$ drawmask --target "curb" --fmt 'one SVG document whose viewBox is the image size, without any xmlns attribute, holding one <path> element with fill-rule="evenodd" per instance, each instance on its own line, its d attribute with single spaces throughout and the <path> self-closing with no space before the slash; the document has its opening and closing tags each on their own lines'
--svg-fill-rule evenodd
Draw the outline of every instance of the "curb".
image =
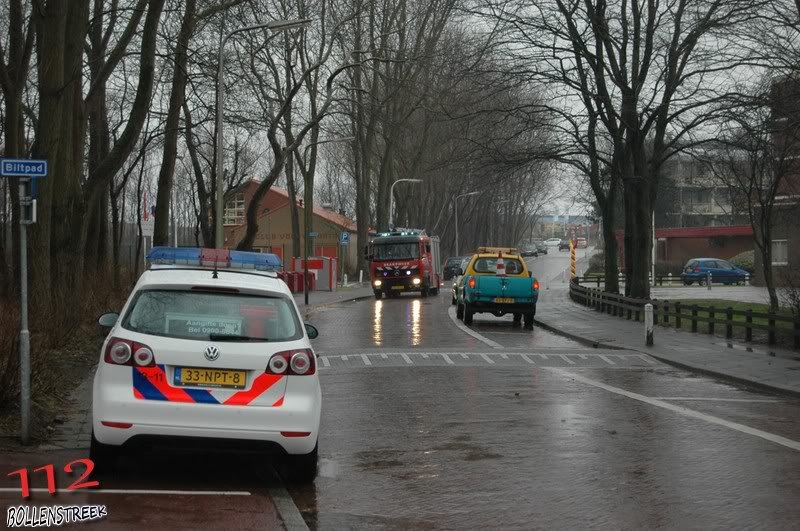
<svg viewBox="0 0 800 531">
<path fill-rule="evenodd" d="M 620 350 L 628 350 L 647 355 L 668 365 L 685 370 L 710 376 L 770 393 L 793 398 L 800 398 L 800 391 L 744 378 L 717 371 L 703 367 L 699 367 L 670 359 L 654 353 L 650 350 L 621 344 L 613 345 L 606 343 L 595 341 L 573 333 L 563 331 L 563 330 L 535 319 L 536 324 L 545 329 L 581 343 L 596 348 Z"/>
<path fill-rule="evenodd" d="M 330 302 L 323 303 L 313 304 L 308 305 L 307 309 L 312 309 L 330 306 L 343 303 L 352 302 L 374 298 L 374 295 L 362 295 L 339 300 Z M 302 308 L 307 307 L 303 304 L 298 304 L 298 307 L 302 309 Z"/>
</svg>

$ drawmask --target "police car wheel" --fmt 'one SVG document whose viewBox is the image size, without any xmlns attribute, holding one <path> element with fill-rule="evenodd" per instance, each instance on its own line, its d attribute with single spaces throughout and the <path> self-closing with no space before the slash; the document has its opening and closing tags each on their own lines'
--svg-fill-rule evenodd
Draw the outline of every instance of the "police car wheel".
<svg viewBox="0 0 800 531">
<path fill-rule="evenodd" d="M 117 448 L 113 446 L 103 444 L 96 440 L 92 431 L 89 454 L 90 459 L 94 464 L 94 469 L 97 474 L 106 474 L 113 473 L 116 465 L 117 455 Z"/>
<path fill-rule="evenodd" d="M 318 443 L 309 454 L 297 455 L 287 455 L 284 461 L 284 471 L 283 476 L 286 481 L 292 483 L 310 483 L 316 478 L 318 469 Z"/>
</svg>

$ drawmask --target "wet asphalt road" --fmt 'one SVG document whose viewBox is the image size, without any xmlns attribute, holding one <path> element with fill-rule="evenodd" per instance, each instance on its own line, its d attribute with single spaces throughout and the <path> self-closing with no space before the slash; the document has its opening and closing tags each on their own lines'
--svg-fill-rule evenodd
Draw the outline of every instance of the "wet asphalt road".
<svg viewBox="0 0 800 531">
<path fill-rule="evenodd" d="M 741 528 L 798 529 L 800 514 L 800 400 L 762 394 L 663 365 L 645 355 L 627 351 L 593 349 L 538 328 L 531 332 L 511 328 L 509 319 L 479 314 L 470 328 L 455 319 L 447 289 L 438 297 L 365 300 L 312 309 L 306 317 L 322 331 L 314 346 L 318 355 L 324 402 L 320 442 L 320 475 L 312 486 L 287 488 L 268 462 L 259 456 L 222 454 L 144 455 L 126 458 L 119 474 L 103 480 L 101 492 L 64 493 L 65 478 L 60 474 L 61 493 L 55 503 L 99 503 L 107 505 L 109 515 L 98 528 L 303 529 L 498 529 L 655 528 L 674 529 Z M 87 456 L 87 451 L 0 455 L 0 468 L 6 471 Z M 4 506 L 20 502 L 13 478 L 0 475 L 0 500 Z M 46 492 L 34 492 L 34 503 L 53 503 Z M 539 266 L 556 270 L 561 264 L 554 260 Z"/>
<path fill-rule="evenodd" d="M 476 314 L 473 330 L 496 346 L 465 333 L 449 314 L 449 293 L 424 300 L 407 294 L 399 299 L 359 301 L 315 310 L 308 316 L 322 331 L 318 343 L 324 398 L 320 476 L 312 488 L 289 489 L 311 529 L 367 528 L 565 528 L 797 528 L 800 513 L 800 401 L 758 393 L 678 370 L 634 352 L 591 349 L 541 329 L 530 332 L 510 328 L 510 319 Z"/>
</svg>

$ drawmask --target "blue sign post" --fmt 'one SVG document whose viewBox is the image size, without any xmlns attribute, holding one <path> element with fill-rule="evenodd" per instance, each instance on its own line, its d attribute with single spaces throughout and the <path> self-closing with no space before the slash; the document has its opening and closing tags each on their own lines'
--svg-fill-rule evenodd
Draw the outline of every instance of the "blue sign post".
<svg viewBox="0 0 800 531">
<path fill-rule="evenodd" d="M 21 417 L 21 439 L 23 444 L 28 444 L 30 436 L 31 386 L 30 346 L 30 334 L 28 326 L 27 231 L 27 225 L 35 223 L 36 219 L 36 200 L 31 197 L 34 179 L 46 177 L 48 170 L 48 164 L 46 160 L 10 159 L 1 158 L 0 163 L 0 177 L 18 177 L 20 202 L 22 213 L 20 221 L 20 283 L 20 374 L 21 380 L 20 395 Z"/>
<path fill-rule="evenodd" d="M 345 246 L 349 245 L 350 241 L 350 236 L 349 232 L 343 230 L 340 234 L 340 245 Z"/>
</svg>

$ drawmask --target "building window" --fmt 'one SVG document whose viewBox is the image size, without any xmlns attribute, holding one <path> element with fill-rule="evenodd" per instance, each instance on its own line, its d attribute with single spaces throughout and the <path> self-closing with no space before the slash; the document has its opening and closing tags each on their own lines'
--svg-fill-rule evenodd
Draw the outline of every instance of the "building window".
<svg viewBox="0 0 800 531">
<path fill-rule="evenodd" d="M 771 243 L 772 261 L 772 265 L 783 266 L 788 265 L 788 240 L 773 240 Z"/>
<path fill-rule="evenodd" d="M 227 202 L 225 207 L 223 221 L 224 225 L 244 225 L 245 208 L 244 193 L 237 193 L 229 200 Z"/>
</svg>

